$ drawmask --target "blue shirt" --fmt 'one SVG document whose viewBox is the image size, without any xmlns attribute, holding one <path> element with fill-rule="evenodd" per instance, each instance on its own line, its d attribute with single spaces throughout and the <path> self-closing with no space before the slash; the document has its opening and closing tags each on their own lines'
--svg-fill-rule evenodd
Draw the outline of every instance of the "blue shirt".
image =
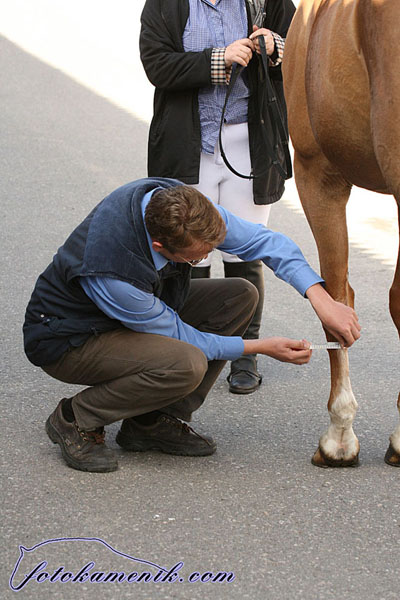
<svg viewBox="0 0 400 600">
<path fill-rule="evenodd" d="M 225 47 L 237 40 L 247 37 L 247 18 L 244 0 L 216 0 L 215 6 L 207 0 L 189 0 L 190 10 L 189 15 L 183 35 L 183 45 L 186 52 L 198 52 L 208 48 L 218 48 Z M 202 149 L 205 153 L 213 154 L 218 137 L 221 116 L 226 94 L 226 85 L 211 85 L 199 90 L 198 98 L 201 129 Z M 249 90 L 246 84 L 243 71 L 239 77 L 232 91 L 225 115 L 225 121 L 229 124 L 234 124 L 247 122 Z"/>
<path fill-rule="evenodd" d="M 121 322 L 124 326 L 138 332 L 144 332 L 162 335 L 187 342 L 201 349 L 209 360 L 219 359 L 226 360 L 235 360 L 243 353 L 244 347 L 242 338 L 235 336 L 223 336 L 199 331 L 182 321 L 178 314 L 153 294 L 144 292 L 126 282 L 106 277 L 81 277 L 80 282 L 86 294 L 106 315 Z M 292 285 L 302 296 L 310 286 L 323 281 L 308 264 L 297 245 L 285 235 L 270 230 L 261 225 L 248 222 L 234 215 L 220 206 L 216 206 L 226 224 L 227 232 L 225 239 L 218 249 L 236 255 L 247 261 L 260 259 L 273 270 L 276 276 Z M 146 231 L 154 264 L 157 270 L 162 269 L 169 260 L 151 248 L 151 237 Z M 144 196 L 142 204 L 143 215 L 153 192 L 153 190 Z"/>
</svg>

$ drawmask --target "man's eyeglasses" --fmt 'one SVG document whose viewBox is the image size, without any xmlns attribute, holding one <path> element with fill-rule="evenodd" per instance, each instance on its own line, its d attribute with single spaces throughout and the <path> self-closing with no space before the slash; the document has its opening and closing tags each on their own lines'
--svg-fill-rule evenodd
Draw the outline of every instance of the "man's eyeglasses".
<svg viewBox="0 0 400 600">
<path fill-rule="evenodd" d="M 206 255 L 199 259 L 189 260 L 181 256 L 178 257 L 181 258 L 181 259 L 193 267 L 194 266 L 198 265 L 200 262 L 208 257 L 208 254 L 206 254 Z"/>
</svg>

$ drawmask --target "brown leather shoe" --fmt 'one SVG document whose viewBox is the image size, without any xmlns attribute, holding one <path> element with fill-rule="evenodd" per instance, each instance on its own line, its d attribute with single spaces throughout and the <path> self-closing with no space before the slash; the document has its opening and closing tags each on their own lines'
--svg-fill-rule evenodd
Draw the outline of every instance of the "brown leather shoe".
<svg viewBox="0 0 400 600">
<path fill-rule="evenodd" d="M 104 428 L 98 428 L 92 431 L 85 431 L 79 428 L 76 422 L 68 422 L 64 417 L 62 411 L 62 406 L 63 400 L 61 400 L 55 410 L 49 417 L 46 422 L 46 432 L 53 443 L 60 445 L 63 458 L 69 466 L 78 470 L 93 472 L 110 472 L 118 469 L 118 464 L 115 452 L 105 446 L 104 439 Z"/>
<path fill-rule="evenodd" d="M 132 418 L 124 420 L 116 438 L 117 443 L 124 449 L 130 451 L 138 451 L 157 450 L 168 454 L 192 456 L 204 456 L 213 454 L 216 449 L 216 445 L 214 441 L 211 437 L 200 435 L 185 423 L 174 417 L 161 412 L 154 424 L 145 426 L 140 424 Z"/>
</svg>

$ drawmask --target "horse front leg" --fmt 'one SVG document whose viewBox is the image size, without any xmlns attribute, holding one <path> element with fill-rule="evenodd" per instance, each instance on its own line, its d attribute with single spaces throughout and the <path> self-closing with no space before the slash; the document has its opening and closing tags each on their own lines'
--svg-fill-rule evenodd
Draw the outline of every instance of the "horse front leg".
<svg viewBox="0 0 400 600">
<path fill-rule="evenodd" d="M 349 373 L 348 350 L 329 350 L 331 373 L 331 389 L 328 404 L 328 410 L 330 417 L 330 424 L 327 431 L 322 435 L 319 441 L 319 446 L 312 459 L 313 464 L 320 467 L 345 467 L 357 465 L 360 446 L 352 427 L 358 406 L 352 390 Z"/>
<path fill-rule="evenodd" d="M 318 249 L 321 273 L 326 282 L 326 289 L 335 300 L 354 307 L 354 294 L 348 282 L 348 239 L 346 217 L 346 207 L 351 187 L 330 165 L 321 155 L 310 158 L 301 157 L 296 152 L 295 161 L 296 182 L 303 207 L 314 236 Z M 331 387 L 328 407 L 330 422 L 328 429 L 320 438 L 318 448 L 312 459 L 313 464 L 320 467 L 344 467 L 357 465 L 360 446 L 352 427 L 357 408 L 357 404 L 351 386 L 349 371 L 348 352 L 344 350 L 329 350 L 331 373 Z M 327 333 L 327 341 L 333 341 L 332 337 Z"/>
<path fill-rule="evenodd" d="M 390 313 L 400 335 L 400 247 L 395 274 L 392 286 L 391 287 L 389 299 Z M 390 438 L 390 444 L 385 456 L 385 462 L 392 466 L 400 467 L 400 422 Z M 400 232 L 400 192 L 399 194 L 398 202 L 399 212 L 399 234 Z M 397 407 L 400 415 L 400 392 L 399 394 L 397 403 Z"/>
</svg>

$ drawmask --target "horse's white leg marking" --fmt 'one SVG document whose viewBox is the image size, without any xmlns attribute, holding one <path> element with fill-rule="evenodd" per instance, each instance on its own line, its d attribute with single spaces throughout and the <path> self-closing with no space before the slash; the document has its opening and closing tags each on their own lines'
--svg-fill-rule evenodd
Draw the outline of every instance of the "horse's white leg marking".
<svg viewBox="0 0 400 600">
<path fill-rule="evenodd" d="M 337 378 L 334 382 L 328 407 L 331 421 L 330 425 L 326 433 L 321 436 L 320 441 L 320 448 L 327 457 L 335 461 L 348 461 L 353 459 L 359 454 L 359 443 L 354 433 L 352 426 L 358 406 L 352 390 L 349 375 L 348 354 L 347 350 L 341 350 L 339 351 L 330 351 L 336 353 L 335 360 L 337 360 Z"/>
</svg>

